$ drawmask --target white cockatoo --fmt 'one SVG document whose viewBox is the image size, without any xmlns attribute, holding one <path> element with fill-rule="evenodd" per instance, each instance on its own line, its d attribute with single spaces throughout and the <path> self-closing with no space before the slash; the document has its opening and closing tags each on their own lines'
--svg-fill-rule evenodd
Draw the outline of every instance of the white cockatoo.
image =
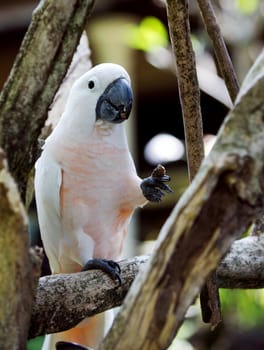
<svg viewBox="0 0 264 350">
<path fill-rule="evenodd" d="M 36 164 L 35 187 L 36 202 L 41 235 L 52 273 L 72 273 L 91 268 L 98 268 L 110 274 L 112 278 L 121 282 L 119 275 L 119 266 L 113 261 L 120 258 L 129 220 L 135 208 L 144 205 L 147 200 L 159 202 L 164 194 L 162 191 L 171 192 L 170 188 L 164 183 L 170 179 L 167 175 L 151 176 L 143 180 L 138 177 L 135 166 L 129 151 L 123 122 L 128 118 L 132 107 L 132 93 L 129 76 L 123 67 L 116 64 L 105 63 L 96 66 L 79 78 L 72 87 L 64 111 L 59 122 L 52 133 L 46 140 L 42 153 Z M 95 317 L 83 321 L 75 329 L 47 336 L 42 349 L 54 350 L 57 341 L 75 342 L 94 347 L 100 336 L 99 327 L 94 324 L 99 319 Z"/>
</svg>

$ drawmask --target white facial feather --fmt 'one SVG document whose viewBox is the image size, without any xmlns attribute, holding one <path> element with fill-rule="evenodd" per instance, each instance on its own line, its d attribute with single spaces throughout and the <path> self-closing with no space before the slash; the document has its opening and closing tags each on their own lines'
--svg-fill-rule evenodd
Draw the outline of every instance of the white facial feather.
<svg viewBox="0 0 264 350">
<path fill-rule="evenodd" d="M 130 79 L 128 74 L 122 66 L 110 63 L 105 63 L 96 66 L 80 77 L 73 85 L 66 104 L 64 112 L 56 129 L 63 127 L 64 134 L 68 131 L 71 136 L 81 138 L 82 136 L 86 138 L 91 132 L 96 121 L 96 114 L 95 112 L 97 101 L 108 85 L 119 78 L 123 78 L 127 80 L 130 86 Z M 94 87 L 89 89 L 89 83 Z M 59 133 L 59 130 L 55 131 Z"/>
</svg>

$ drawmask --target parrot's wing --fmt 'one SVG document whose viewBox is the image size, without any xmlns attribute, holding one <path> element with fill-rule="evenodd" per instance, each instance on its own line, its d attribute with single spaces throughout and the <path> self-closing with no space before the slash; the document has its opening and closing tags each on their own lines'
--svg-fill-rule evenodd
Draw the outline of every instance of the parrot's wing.
<svg viewBox="0 0 264 350">
<path fill-rule="evenodd" d="M 42 239 L 47 252 L 52 272 L 60 273 L 60 265 L 58 260 L 59 242 L 61 237 L 62 239 L 63 231 L 61 226 L 60 213 L 60 190 L 62 182 L 62 170 L 58 163 L 44 150 L 41 156 L 36 163 L 35 186 L 35 196 L 38 213 L 38 217 L 41 234 Z"/>
</svg>

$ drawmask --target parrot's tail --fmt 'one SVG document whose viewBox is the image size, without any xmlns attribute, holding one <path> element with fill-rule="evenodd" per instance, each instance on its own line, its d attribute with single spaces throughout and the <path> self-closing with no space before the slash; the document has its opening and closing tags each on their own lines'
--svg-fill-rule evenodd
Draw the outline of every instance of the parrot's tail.
<svg viewBox="0 0 264 350">
<path fill-rule="evenodd" d="M 56 343 L 59 341 L 67 341 L 77 343 L 92 348 L 96 348 L 99 343 L 102 339 L 106 331 L 105 312 L 104 314 L 100 314 L 84 320 L 75 327 L 69 330 L 57 333 L 46 335 L 42 348 L 42 350 L 56 350 Z"/>
</svg>

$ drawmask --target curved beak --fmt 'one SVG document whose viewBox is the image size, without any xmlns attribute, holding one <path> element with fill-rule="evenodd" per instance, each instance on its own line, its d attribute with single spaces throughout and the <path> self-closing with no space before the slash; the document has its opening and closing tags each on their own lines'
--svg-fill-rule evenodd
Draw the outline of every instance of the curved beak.
<svg viewBox="0 0 264 350">
<path fill-rule="evenodd" d="M 133 96 L 132 90 L 127 80 L 123 78 L 119 78 L 111 83 L 100 97 L 97 103 L 96 108 L 96 118 L 106 120 L 113 123 L 120 123 L 128 119 L 130 113 L 132 108 Z"/>
</svg>

